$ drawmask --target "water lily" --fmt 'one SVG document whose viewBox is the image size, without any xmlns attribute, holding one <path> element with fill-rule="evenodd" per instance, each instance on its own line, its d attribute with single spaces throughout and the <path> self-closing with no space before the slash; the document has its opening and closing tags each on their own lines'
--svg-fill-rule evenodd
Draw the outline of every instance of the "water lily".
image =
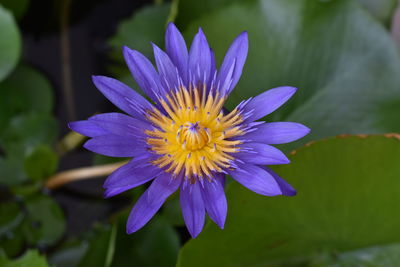
<svg viewBox="0 0 400 267">
<path fill-rule="evenodd" d="M 206 37 L 200 28 L 194 39 L 189 51 L 182 36 L 174 24 L 169 23 L 166 34 L 166 52 L 153 44 L 157 71 L 149 60 L 139 52 L 125 47 L 123 51 L 126 62 L 136 82 L 148 97 L 150 101 L 119 81 L 111 78 L 100 76 L 93 77 L 94 84 L 109 100 L 126 113 L 108 113 L 96 115 L 87 120 L 70 123 L 70 129 L 92 138 L 83 145 L 87 149 L 100 154 L 115 157 L 134 157 L 129 162 L 112 173 L 104 183 L 105 197 L 110 197 L 151 181 L 151 184 L 132 209 L 127 224 L 127 232 L 132 233 L 144 226 L 161 207 L 168 197 L 176 191 L 180 190 L 180 201 L 184 220 L 191 235 L 195 237 L 202 231 L 206 213 L 220 228 L 224 228 L 227 212 L 227 202 L 224 191 L 225 177 L 228 175 L 247 188 L 259 194 L 268 196 L 285 195 L 293 195 L 297 192 L 287 183 L 264 165 L 286 164 L 290 161 L 281 151 L 271 145 L 295 141 L 309 133 L 309 129 L 298 123 L 257 121 L 280 107 L 296 92 L 296 88 L 287 86 L 271 89 L 255 97 L 243 101 L 231 111 L 224 110 L 224 103 L 240 79 L 248 51 L 248 35 L 245 31 L 235 39 L 227 52 L 222 64 L 217 71 L 213 50 L 209 47 Z"/>
</svg>

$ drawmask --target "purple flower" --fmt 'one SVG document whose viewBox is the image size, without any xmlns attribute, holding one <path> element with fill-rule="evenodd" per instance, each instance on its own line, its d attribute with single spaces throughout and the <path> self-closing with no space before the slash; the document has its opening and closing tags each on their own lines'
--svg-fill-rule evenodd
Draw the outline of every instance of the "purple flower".
<svg viewBox="0 0 400 267">
<path fill-rule="evenodd" d="M 110 197 L 153 180 L 151 184 L 132 209 L 127 224 L 127 233 L 132 233 L 144 226 L 154 215 L 170 195 L 179 189 L 183 217 L 191 236 L 196 237 L 203 229 L 206 211 L 209 216 L 220 228 L 224 227 L 227 211 L 227 203 L 224 191 L 225 176 L 229 175 L 238 182 L 256 193 L 268 196 L 285 195 L 292 196 L 297 192 L 287 183 L 264 165 L 286 164 L 290 162 L 282 152 L 271 145 L 294 141 L 308 134 L 310 130 L 301 124 L 290 122 L 255 122 L 274 111 L 287 101 L 297 90 L 292 87 L 281 87 L 269 90 L 253 98 L 243 101 L 232 112 L 225 112 L 222 107 L 230 93 L 239 81 L 248 51 L 248 38 L 246 32 L 241 33 L 232 43 L 218 72 L 216 68 L 215 58 L 201 29 L 197 33 L 188 52 L 184 39 L 174 24 L 170 23 L 166 33 L 166 53 L 153 44 L 157 71 L 147 58 L 137 51 L 125 47 L 123 53 L 131 73 L 143 91 L 153 101 L 150 102 L 123 83 L 111 78 L 100 76 L 93 77 L 94 84 L 111 102 L 128 114 L 110 113 L 96 115 L 85 121 L 71 122 L 70 129 L 92 138 L 83 145 L 87 149 L 100 154 L 115 157 L 134 157 L 131 161 L 111 174 L 105 182 L 105 197 Z"/>
</svg>

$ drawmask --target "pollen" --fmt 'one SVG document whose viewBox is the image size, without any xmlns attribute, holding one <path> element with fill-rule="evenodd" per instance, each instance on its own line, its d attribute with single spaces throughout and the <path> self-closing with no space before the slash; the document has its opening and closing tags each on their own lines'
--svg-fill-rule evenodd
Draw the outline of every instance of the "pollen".
<svg viewBox="0 0 400 267">
<path fill-rule="evenodd" d="M 231 168 L 234 158 L 232 154 L 239 152 L 241 142 L 234 139 L 246 133 L 242 125 L 243 119 L 238 108 L 224 115 L 223 108 L 226 98 L 216 90 L 207 90 L 203 88 L 192 87 L 188 88 L 181 86 L 181 87 L 160 100 L 160 109 L 155 108 L 147 113 L 147 118 L 154 126 L 154 130 L 147 130 L 147 143 L 151 151 L 159 157 L 151 163 L 171 173 L 175 177 L 183 173 L 185 178 L 192 183 L 205 178 L 211 180 L 214 172 L 223 172 L 227 169 Z"/>
</svg>

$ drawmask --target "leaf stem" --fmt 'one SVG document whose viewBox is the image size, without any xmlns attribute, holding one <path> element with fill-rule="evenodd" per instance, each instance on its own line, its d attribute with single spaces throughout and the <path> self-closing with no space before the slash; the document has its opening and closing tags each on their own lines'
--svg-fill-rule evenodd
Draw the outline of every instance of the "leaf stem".
<svg viewBox="0 0 400 267">
<path fill-rule="evenodd" d="M 60 41 L 62 69 L 63 87 L 64 96 L 67 109 L 68 119 L 69 121 L 75 120 L 75 109 L 72 84 L 71 64 L 70 59 L 70 43 L 68 26 L 69 22 L 69 17 L 71 0 L 63 0 L 60 18 L 60 37 L 61 41 Z"/>
<path fill-rule="evenodd" d="M 45 187 L 49 189 L 55 189 L 64 185 L 65 184 L 76 181 L 81 180 L 95 178 L 103 176 L 106 176 L 110 174 L 118 168 L 122 166 L 128 162 L 126 161 L 121 162 L 103 165 L 90 167 L 85 167 L 64 171 L 56 174 L 50 177 L 45 183 Z"/>
</svg>

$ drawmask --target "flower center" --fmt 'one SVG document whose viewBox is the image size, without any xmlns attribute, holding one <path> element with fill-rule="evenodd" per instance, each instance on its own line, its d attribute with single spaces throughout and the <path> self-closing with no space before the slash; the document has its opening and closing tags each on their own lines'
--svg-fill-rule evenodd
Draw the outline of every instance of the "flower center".
<svg viewBox="0 0 400 267">
<path fill-rule="evenodd" d="M 178 142 L 182 145 L 182 149 L 191 151 L 195 151 L 201 149 L 212 140 L 212 138 L 209 129 L 202 126 L 199 122 L 194 123 L 186 123 L 179 128 L 177 135 Z"/>
<path fill-rule="evenodd" d="M 158 158 L 151 163 L 176 176 L 183 172 L 185 178 L 193 182 L 203 178 L 212 179 L 213 173 L 218 172 L 224 172 L 224 169 L 231 168 L 234 158 L 231 154 L 238 152 L 241 142 L 232 138 L 245 134 L 242 124 L 243 120 L 240 112 L 236 109 L 226 115 L 221 111 L 226 98 L 211 89 L 207 94 L 204 88 L 201 92 L 196 88 L 188 88 L 182 87 L 168 95 L 164 99 L 160 99 L 160 103 L 164 111 L 162 112 L 156 108 L 148 112 L 147 119 L 154 125 L 154 130 L 147 130 L 147 143 L 150 149 Z"/>
</svg>

